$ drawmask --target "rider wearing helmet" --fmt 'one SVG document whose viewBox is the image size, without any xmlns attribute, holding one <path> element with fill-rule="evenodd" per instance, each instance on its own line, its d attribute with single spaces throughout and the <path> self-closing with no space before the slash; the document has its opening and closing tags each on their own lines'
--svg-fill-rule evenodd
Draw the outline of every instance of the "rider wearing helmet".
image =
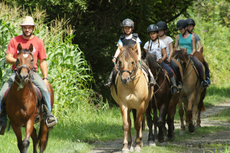
<svg viewBox="0 0 230 153">
<path fill-rule="evenodd" d="M 159 35 L 158 35 L 160 40 L 162 40 L 166 46 L 166 49 L 167 57 L 165 61 L 165 63 L 169 63 L 177 77 L 177 79 L 178 89 L 182 89 L 182 79 L 179 67 L 178 66 L 171 58 L 173 54 L 173 39 L 170 37 L 166 35 L 166 32 L 168 28 L 166 22 L 162 21 L 160 21 L 156 24 L 158 27 L 159 31 Z"/>
<path fill-rule="evenodd" d="M 138 61 L 141 62 L 141 51 L 140 46 L 141 40 L 139 38 L 137 33 L 133 33 L 134 26 L 134 22 L 131 19 L 127 18 L 126 19 L 122 21 L 122 29 L 124 33 L 124 34 L 121 35 L 117 45 L 123 46 L 127 46 L 131 47 L 137 44 L 138 56 Z M 115 69 L 114 68 L 110 74 L 109 78 L 104 85 L 105 87 L 109 87 L 110 88 L 115 77 L 117 73 L 117 70 Z M 150 85 L 156 84 L 155 83 L 155 81 L 151 72 L 147 67 L 148 71 L 147 73 L 149 74 Z M 119 47 L 118 47 L 115 53 L 115 54 L 112 59 L 112 62 L 115 63 L 117 58 L 120 53 L 120 51 Z M 144 63 L 143 64 L 144 66 Z"/>
<path fill-rule="evenodd" d="M 172 94 L 174 94 L 178 92 L 177 85 L 176 87 L 176 82 L 172 71 L 170 67 L 165 63 L 164 62 L 167 56 L 166 49 L 166 47 L 163 41 L 159 39 L 158 35 L 159 33 L 159 29 L 157 25 L 153 24 L 150 24 L 147 29 L 147 33 L 149 34 L 150 40 L 145 43 L 144 48 L 145 51 L 150 53 L 156 55 L 156 59 L 159 64 L 168 72 L 170 79 L 172 83 L 172 88 L 171 86 L 172 92 Z"/>
<path fill-rule="evenodd" d="M 198 45 L 198 48 L 197 50 L 199 53 L 202 47 L 200 42 L 200 38 L 196 33 L 195 34 L 193 30 L 195 26 L 195 21 L 193 19 L 189 18 L 186 20 L 188 24 L 188 32 L 193 35 L 194 35 L 195 39 L 195 43 L 196 49 Z M 205 67 L 206 80 L 208 83 L 209 84 L 211 83 L 210 79 L 209 68 L 207 62 L 204 60 L 203 64 Z"/>
<path fill-rule="evenodd" d="M 187 28 L 188 24 L 186 20 L 179 20 L 177 23 L 177 30 L 180 30 L 181 34 L 177 35 L 176 37 L 175 48 L 180 47 L 186 48 L 187 50 L 187 54 L 190 55 L 191 59 L 193 60 L 194 64 L 196 67 L 200 75 L 199 74 L 201 82 L 201 86 L 205 88 L 206 87 L 208 87 L 208 83 L 204 78 L 204 72 L 202 64 L 195 56 L 192 55 L 196 52 L 195 43 L 195 37 L 191 34 L 188 32 Z"/>
</svg>

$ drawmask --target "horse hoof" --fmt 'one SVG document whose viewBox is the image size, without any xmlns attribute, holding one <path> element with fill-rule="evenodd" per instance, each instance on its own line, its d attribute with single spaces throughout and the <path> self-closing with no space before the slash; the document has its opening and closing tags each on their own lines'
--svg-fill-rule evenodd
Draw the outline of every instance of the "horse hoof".
<svg viewBox="0 0 230 153">
<path fill-rule="evenodd" d="M 135 152 L 141 152 L 141 147 L 140 146 L 136 146 L 135 148 Z"/>
<path fill-rule="evenodd" d="M 129 149 L 122 149 L 122 153 L 129 153 Z"/>
<path fill-rule="evenodd" d="M 150 146 L 156 146 L 156 143 L 153 141 L 149 141 L 148 144 Z"/>
<path fill-rule="evenodd" d="M 134 150 L 133 146 L 131 146 L 129 151 L 134 152 Z"/>
<path fill-rule="evenodd" d="M 188 128 L 190 133 L 196 132 L 195 131 L 195 126 L 193 124 L 189 124 L 189 127 Z"/>
</svg>

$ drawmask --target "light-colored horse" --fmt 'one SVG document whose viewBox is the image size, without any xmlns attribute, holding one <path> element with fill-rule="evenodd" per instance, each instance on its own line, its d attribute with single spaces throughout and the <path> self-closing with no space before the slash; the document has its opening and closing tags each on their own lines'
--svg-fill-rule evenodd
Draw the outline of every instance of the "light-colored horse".
<svg viewBox="0 0 230 153">
<path fill-rule="evenodd" d="M 142 139 L 142 123 L 143 117 L 150 101 L 153 93 L 153 86 L 148 86 L 148 82 L 144 74 L 138 61 L 136 45 L 132 48 L 128 47 L 119 47 L 121 51 L 118 61 L 118 75 L 116 79 L 115 84 L 111 88 L 111 94 L 113 98 L 117 103 L 120 107 L 121 112 L 123 121 L 123 130 L 124 134 L 123 147 L 122 151 L 127 152 L 132 148 L 131 125 L 130 110 L 133 109 L 137 110 L 135 123 L 136 135 L 136 141 L 135 151 L 140 151 L 143 144 Z"/>
<path fill-rule="evenodd" d="M 193 133 L 194 131 L 195 133 L 196 115 L 199 110 L 199 114 L 202 109 L 203 105 L 201 105 L 201 102 L 203 102 L 203 95 L 201 99 L 202 92 L 206 89 L 201 87 L 200 80 L 192 63 L 192 60 L 188 57 L 187 52 L 188 51 L 184 49 L 180 49 L 180 50 L 175 51 L 174 58 L 178 60 L 182 66 L 184 78 L 183 76 L 183 88 L 181 92 L 180 99 L 179 104 L 178 102 L 179 109 L 179 113 L 181 121 L 181 134 L 183 134 L 185 130 L 184 119 L 183 120 L 184 111 L 182 107 L 182 102 L 184 103 L 184 107 L 186 114 L 186 123 L 188 126 L 189 132 Z"/>
</svg>

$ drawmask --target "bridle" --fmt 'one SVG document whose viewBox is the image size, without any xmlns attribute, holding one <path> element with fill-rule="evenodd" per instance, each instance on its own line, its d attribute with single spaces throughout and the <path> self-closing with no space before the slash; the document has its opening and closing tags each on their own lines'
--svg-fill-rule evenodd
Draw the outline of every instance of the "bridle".
<svg viewBox="0 0 230 153">
<path fill-rule="evenodd" d="M 20 76 L 20 72 L 22 68 L 26 68 L 28 71 L 28 79 L 30 79 L 32 74 L 35 69 L 34 66 L 34 62 L 33 64 L 32 62 L 33 66 L 32 68 L 28 68 L 30 67 L 26 65 L 25 64 L 20 66 L 17 65 L 19 64 L 18 60 L 17 58 L 16 65 L 16 69 L 17 67 L 16 73 L 15 71 L 17 78 L 18 76 L 19 82 L 15 79 L 15 81 L 18 85 L 18 87 L 19 85 L 18 90 L 24 87 L 23 83 L 22 82 L 24 81 L 21 75 Z M 30 54 L 32 58 L 33 59 L 31 59 L 33 63 L 34 58 L 32 53 L 31 52 L 26 50 L 22 50 L 19 54 L 24 53 Z"/>
</svg>

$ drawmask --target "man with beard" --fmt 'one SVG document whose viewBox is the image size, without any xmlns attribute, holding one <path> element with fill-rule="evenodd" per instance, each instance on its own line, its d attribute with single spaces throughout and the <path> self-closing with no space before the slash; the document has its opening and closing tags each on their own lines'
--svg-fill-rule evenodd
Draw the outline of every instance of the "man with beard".
<svg viewBox="0 0 230 153">
<path fill-rule="evenodd" d="M 23 34 L 15 37 L 10 40 L 6 53 L 6 57 L 5 61 L 10 64 L 12 65 L 13 72 L 9 79 L 8 79 L 2 87 L 1 91 L 0 92 L 0 134 L 4 135 L 4 131 L 7 123 L 6 114 L 6 109 L 4 104 L 3 103 L 3 98 L 5 93 L 10 86 L 11 86 L 15 79 L 16 74 L 16 70 L 17 54 L 18 54 L 17 47 L 19 43 L 20 43 L 23 49 L 28 49 L 31 44 L 33 45 L 33 51 L 32 53 L 34 57 L 34 70 L 31 77 L 33 84 L 35 84 L 40 90 L 47 107 L 45 114 L 46 121 L 47 125 L 48 128 L 53 129 L 50 127 L 52 127 L 57 124 L 57 120 L 55 116 L 52 114 L 51 109 L 51 104 L 50 95 L 46 86 L 47 83 L 48 85 L 48 71 L 46 59 L 47 58 L 45 49 L 43 41 L 37 37 L 33 35 L 33 33 L 35 26 L 33 18 L 29 16 L 26 16 L 23 20 L 21 26 L 20 24 L 21 28 Z M 39 62 L 41 73 L 42 71 L 43 78 L 42 78 L 36 73 L 38 66 L 38 60 L 41 62 Z"/>
</svg>

